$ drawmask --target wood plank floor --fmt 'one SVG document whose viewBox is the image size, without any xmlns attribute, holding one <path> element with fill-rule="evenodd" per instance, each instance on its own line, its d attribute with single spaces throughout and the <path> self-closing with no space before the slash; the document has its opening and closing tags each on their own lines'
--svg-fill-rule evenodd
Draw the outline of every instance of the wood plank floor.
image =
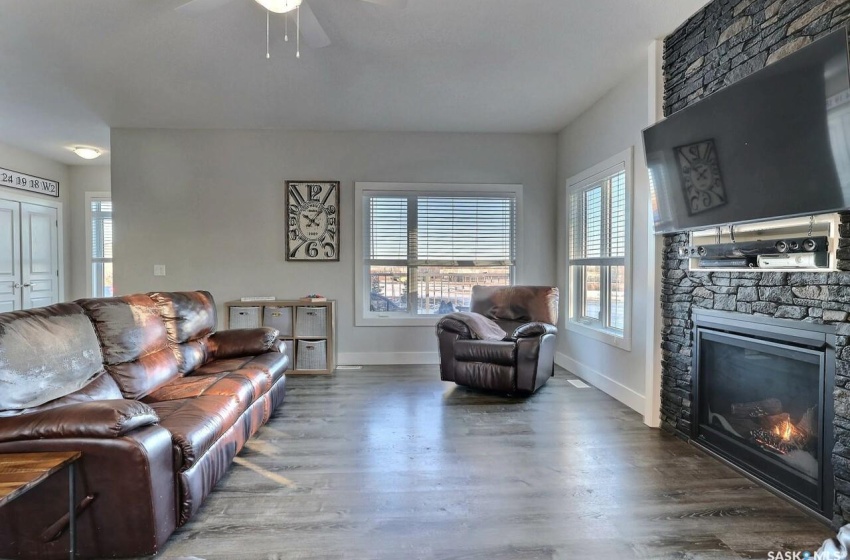
<svg viewBox="0 0 850 560">
<path fill-rule="evenodd" d="M 437 366 L 383 366 L 319 377 L 289 377 L 286 403 L 250 443 L 195 517 L 173 535 L 163 553 L 164 558 L 241 559 L 514 559 L 696 559 L 767 558 L 770 550 L 815 550 L 832 531 L 696 448 L 643 425 L 638 415 L 598 390 L 577 388 L 566 382 L 572 376 L 561 370 L 535 397 L 520 399 L 484 394 L 439 381 Z"/>
</svg>

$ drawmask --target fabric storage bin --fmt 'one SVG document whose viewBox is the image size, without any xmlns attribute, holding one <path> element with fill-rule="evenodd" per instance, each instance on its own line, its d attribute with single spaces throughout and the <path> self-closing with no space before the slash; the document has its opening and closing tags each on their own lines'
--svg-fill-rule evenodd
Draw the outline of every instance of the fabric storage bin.
<svg viewBox="0 0 850 560">
<path fill-rule="evenodd" d="M 282 340 L 283 346 L 284 346 L 283 351 L 289 359 L 289 369 L 295 369 L 294 340 Z"/>
<path fill-rule="evenodd" d="M 263 326 L 274 328 L 278 330 L 281 336 L 292 336 L 292 307 L 287 307 L 265 306 L 263 314 Z"/>
<path fill-rule="evenodd" d="M 297 348 L 296 369 L 303 370 L 323 370 L 327 369 L 326 351 L 326 340 L 298 340 Z"/>
<path fill-rule="evenodd" d="M 260 327 L 260 307 L 230 307 L 229 328 L 233 329 L 246 328 L 256 328 Z"/>
<path fill-rule="evenodd" d="M 325 307 L 296 307 L 296 317 L 295 336 L 327 336 L 326 325 L 326 317 L 327 311 Z"/>
</svg>

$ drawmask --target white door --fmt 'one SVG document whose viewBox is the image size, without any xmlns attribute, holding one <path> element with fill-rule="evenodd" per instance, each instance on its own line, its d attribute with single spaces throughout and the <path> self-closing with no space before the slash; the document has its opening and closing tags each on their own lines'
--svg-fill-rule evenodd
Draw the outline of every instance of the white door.
<svg viewBox="0 0 850 560">
<path fill-rule="evenodd" d="M 21 294 L 22 290 L 20 228 L 20 202 L 0 199 L 0 312 L 14 311 L 22 308 L 22 301 Z"/>
<path fill-rule="evenodd" d="M 22 309 L 50 305 L 59 301 L 58 225 L 58 213 L 56 208 L 27 203 L 20 203 L 21 236 Z"/>
</svg>

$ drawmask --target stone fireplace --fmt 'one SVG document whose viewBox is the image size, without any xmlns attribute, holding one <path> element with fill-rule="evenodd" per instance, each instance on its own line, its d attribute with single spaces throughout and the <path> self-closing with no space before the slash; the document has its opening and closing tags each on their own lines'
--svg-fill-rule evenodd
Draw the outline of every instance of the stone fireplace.
<svg viewBox="0 0 850 560">
<path fill-rule="evenodd" d="M 850 213 L 842 215 L 839 229 L 838 268 L 837 272 L 689 272 L 687 260 L 678 258 L 679 249 L 689 244 L 687 234 L 665 235 L 662 266 L 662 428 L 686 439 L 693 439 L 733 463 L 732 450 L 755 457 L 756 468 L 780 465 L 803 476 L 767 481 L 796 500 L 832 519 L 835 526 L 850 522 L 850 304 L 850 268 Z M 832 31 L 849 25 L 850 3 L 843 0 L 713 0 L 664 40 L 664 111 L 667 116 Z M 699 338 L 701 309 L 720 314 L 732 322 L 769 324 L 775 319 L 801 333 L 814 332 L 833 337 L 816 360 L 823 361 L 814 372 L 811 354 L 788 360 L 769 351 L 777 341 L 769 337 L 752 345 L 722 345 L 731 339 L 721 336 Z M 791 399 L 790 390 L 767 390 L 768 379 L 709 379 L 693 359 L 706 344 L 711 349 L 700 360 L 738 359 L 750 365 L 768 363 L 776 371 L 786 371 L 802 402 Z M 807 415 L 812 407 L 827 426 L 817 426 L 818 440 L 806 439 L 799 432 L 812 430 Z M 771 474 L 747 469 L 764 480 Z M 818 344 L 789 344 L 815 350 Z M 797 450 L 810 458 L 796 453 L 790 463 L 785 456 Z M 811 475 L 816 472 L 821 480 L 813 484 Z M 813 406 L 816 398 L 826 402 Z"/>
</svg>

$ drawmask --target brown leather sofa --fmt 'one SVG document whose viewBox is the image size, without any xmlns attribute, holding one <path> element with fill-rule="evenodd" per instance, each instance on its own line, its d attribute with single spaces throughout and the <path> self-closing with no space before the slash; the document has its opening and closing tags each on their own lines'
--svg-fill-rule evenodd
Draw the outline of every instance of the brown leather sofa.
<svg viewBox="0 0 850 560">
<path fill-rule="evenodd" d="M 159 551 L 175 528 L 185 523 L 197 510 L 243 446 L 284 401 L 287 358 L 278 345 L 276 330 L 268 328 L 216 331 L 216 307 L 209 292 L 162 292 L 101 299 L 87 299 L 26 311 L 0 313 L 0 453 L 75 450 L 83 452 L 77 468 L 77 547 L 80 558 L 151 555 Z M 68 558 L 67 477 L 56 476 L 0 509 L 0 558 Z"/>
<path fill-rule="evenodd" d="M 439 346 L 441 379 L 470 387 L 513 394 L 532 394 L 545 384 L 553 374 L 557 330 L 559 291 L 556 287 L 533 286 L 489 287 L 473 286 L 471 311 L 494 321 L 507 335 L 501 340 L 479 340 L 467 324 L 450 315 L 441 319 L 436 327 Z"/>
</svg>

